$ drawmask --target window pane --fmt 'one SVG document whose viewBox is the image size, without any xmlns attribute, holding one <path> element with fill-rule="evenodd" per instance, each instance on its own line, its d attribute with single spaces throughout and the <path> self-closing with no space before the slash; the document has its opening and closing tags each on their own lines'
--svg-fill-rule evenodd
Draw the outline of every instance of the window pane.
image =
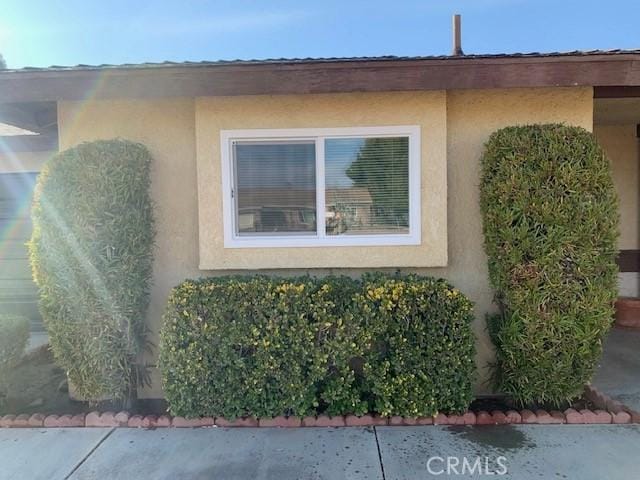
<svg viewBox="0 0 640 480">
<path fill-rule="evenodd" d="M 234 153 L 236 211 L 236 233 L 241 236 L 261 235 L 316 234 L 316 190 L 315 167 L 315 143 L 306 141 L 289 142 L 239 142 L 235 144 Z"/>
<path fill-rule="evenodd" d="M 394 137 L 393 138 L 329 139 L 325 140 L 326 224 L 326 235 L 400 234 L 409 232 L 408 137 Z"/>
</svg>

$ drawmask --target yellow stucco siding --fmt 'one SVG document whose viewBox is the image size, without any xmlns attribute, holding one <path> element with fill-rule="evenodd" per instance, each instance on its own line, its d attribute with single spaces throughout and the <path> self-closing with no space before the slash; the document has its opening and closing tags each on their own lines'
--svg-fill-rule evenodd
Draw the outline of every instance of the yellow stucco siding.
<svg viewBox="0 0 640 480">
<path fill-rule="evenodd" d="M 292 96 L 269 96 L 127 101 L 60 102 L 59 106 L 60 148 L 66 148 L 82 141 L 119 136 L 141 142 L 148 146 L 154 157 L 152 193 L 157 206 L 158 233 L 153 287 L 148 321 L 152 332 L 152 341 L 156 342 L 162 314 L 170 288 L 185 278 L 234 272 L 228 268 L 259 269 L 286 275 L 303 271 L 321 274 L 331 272 L 355 275 L 380 265 L 404 266 L 403 270 L 448 278 L 475 302 L 479 376 L 476 391 L 486 391 L 486 362 L 492 358 L 492 350 L 484 328 L 484 314 L 492 309 L 492 292 L 488 283 L 486 261 L 482 245 L 482 227 L 478 201 L 480 168 L 479 161 L 484 143 L 492 131 L 507 125 L 546 122 L 563 122 L 592 129 L 592 88 L 484 90 L 425 92 Z M 219 129 L 326 127 L 421 124 L 424 135 L 422 201 L 432 198 L 447 207 L 433 218 L 423 217 L 423 227 L 446 235 L 445 256 L 436 259 L 443 267 L 415 268 L 425 262 L 420 249 L 410 255 L 400 251 L 407 247 L 383 247 L 395 261 L 381 261 L 382 256 L 360 254 L 359 247 L 334 247 L 334 253 L 345 263 L 333 262 L 327 254 L 309 261 L 293 249 L 284 249 L 300 263 L 291 262 L 270 252 L 253 252 L 245 258 L 248 249 L 241 249 L 229 257 L 222 248 L 219 158 Z M 155 374 L 153 387 L 140 392 L 141 397 L 156 397 L 162 394 Z M 342 248 L 351 249 L 353 253 L 339 253 Z M 208 230 L 199 232 L 198 222 Z M 209 269 L 225 259 L 216 270 Z"/>
<path fill-rule="evenodd" d="M 640 155 L 635 123 L 629 124 L 594 125 L 594 132 L 599 142 L 604 149 L 611 163 L 614 182 L 620 203 L 620 236 L 618 240 L 618 250 L 635 250 L 640 248 L 640 231 L 638 225 L 640 217 L 640 192 L 639 188 L 640 172 Z M 619 272 L 618 277 L 619 296 L 637 296 L 639 291 L 640 279 L 638 272 Z M 629 112 L 634 112 L 633 108 L 627 106 L 616 113 L 623 118 Z M 613 113 L 610 109 L 609 118 L 613 117 Z"/>
<path fill-rule="evenodd" d="M 620 202 L 620 236 L 618 242 L 619 250 L 636 249 L 640 247 L 639 229 L 638 225 L 640 217 L 639 207 L 640 199 L 640 192 L 638 183 L 640 170 L 638 144 L 635 123 L 626 125 L 596 125 L 593 130 L 597 138 L 611 162 L 614 181 Z"/>
<path fill-rule="evenodd" d="M 446 206 L 446 93 L 440 91 L 404 93 L 227 97 L 197 98 L 196 103 L 196 136 L 198 148 L 198 184 L 200 212 L 200 267 L 205 270 L 291 268 L 369 268 L 423 266 L 445 266 L 447 261 Z M 225 248 L 223 238 L 220 130 L 256 129 L 388 126 L 417 125 L 421 127 L 421 212 L 422 243 L 416 246 L 384 246 L 281 248 Z"/>
</svg>

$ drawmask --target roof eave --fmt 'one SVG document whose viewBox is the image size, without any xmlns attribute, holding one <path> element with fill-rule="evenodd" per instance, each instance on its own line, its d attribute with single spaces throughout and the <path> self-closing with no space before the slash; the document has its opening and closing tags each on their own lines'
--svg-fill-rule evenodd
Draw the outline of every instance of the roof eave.
<svg viewBox="0 0 640 480">
<path fill-rule="evenodd" d="M 337 60 L 329 61 L 200 64 L 138 67 L 132 66 L 101 68 L 85 68 L 7 71 L 0 72 L 0 102 L 22 102 L 122 98 L 184 97 L 248 95 L 437 90 L 536 87 L 604 86 L 629 87 L 640 86 L 640 53 L 590 55 L 469 57 L 416 59 Z"/>
</svg>

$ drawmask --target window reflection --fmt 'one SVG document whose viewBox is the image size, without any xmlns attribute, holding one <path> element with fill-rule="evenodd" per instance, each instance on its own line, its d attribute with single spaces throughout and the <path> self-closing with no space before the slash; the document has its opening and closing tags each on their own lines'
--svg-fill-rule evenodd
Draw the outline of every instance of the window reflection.
<svg viewBox="0 0 640 480">
<path fill-rule="evenodd" d="M 315 167 L 315 142 L 286 141 L 288 142 L 239 142 L 235 144 L 235 173 L 236 185 L 235 192 L 237 218 L 236 216 L 237 233 L 242 236 L 271 234 L 275 235 L 298 234 L 316 234 L 316 190 Z"/>
<path fill-rule="evenodd" d="M 325 139 L 326 235 L 350 235 L 404 233 L 409 233 L 408 137 L 394 137 L 392 138 L 369 138 Z"/>
</svg>

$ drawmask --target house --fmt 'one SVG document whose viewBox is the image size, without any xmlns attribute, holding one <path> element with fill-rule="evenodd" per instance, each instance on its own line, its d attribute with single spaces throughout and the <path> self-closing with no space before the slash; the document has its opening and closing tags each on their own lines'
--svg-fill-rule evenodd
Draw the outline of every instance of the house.
<svg viewBox="0 0 640 480">
<path fill-rule="evenodd" d="M 448 278 L 475 302 L 478 366 L 483 377 L 492 354 L 484 326 L 484 314 L 493 308 L 483 244 L 478 187 L 482 146 L 494 130 L 513 124 L 560 122 L 592 129 L 610 156 L 621 202 L 620 293 L 638 295 L 638 125 L 640 121 L 640 51 L 594 51 L 590 52 L 399 58 L 394 57 L 177 63 L 36 68 L 0 71 L 0 122 L 39 134 L 3 136 L 0 140 L 0 297 L 8 309 L 35 301 L 22 246 L 30 228 L 25 212 L 36 171 L 51 154 L 84 141 L 120 137 L 144 143 L 154 155 L 152 195 L 157 206 L 157 246 L 148 322 L 155 342 L 169 290 L 185 278 L 243 272 L 294 274 L 358 273 L 373 269 L 399 269 Z M 138 394 L 152 399 L 162 395 L 156 374 L 154 385 Z"/>
</svg>

